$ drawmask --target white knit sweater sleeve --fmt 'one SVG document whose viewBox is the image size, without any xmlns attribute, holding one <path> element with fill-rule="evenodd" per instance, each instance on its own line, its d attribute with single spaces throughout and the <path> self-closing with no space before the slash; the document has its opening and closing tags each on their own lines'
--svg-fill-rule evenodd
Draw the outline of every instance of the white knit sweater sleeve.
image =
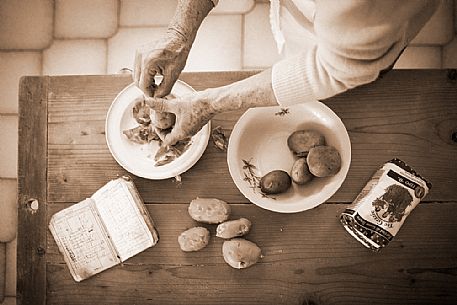
<svg viewBox="0 0 457 305">
<path fill-rule="evenodd" d="M 394 0 L 368 1 L 329 1 L 317 1 L 314 28 L 317 43 L 311 48 L 304 50 L 297 56 L 280 61 L 273 66 L 272 73 L 272 84 L 275 97 L 280 105 L 285 106 L 309 101 L 325 99 L 354 87 L 374 81 L 378 76 L 380 72 L 393 64 L 402 51 L 432 15 L 439 3 L 435 1 L 398 1 Z"/>
</svg>

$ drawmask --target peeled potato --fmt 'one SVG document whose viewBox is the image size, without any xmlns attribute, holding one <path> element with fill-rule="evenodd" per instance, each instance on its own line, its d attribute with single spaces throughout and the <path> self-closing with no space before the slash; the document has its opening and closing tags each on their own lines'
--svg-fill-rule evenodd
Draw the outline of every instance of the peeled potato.
<svg viewBox="0 0 457 305">
<path fill-rule="evenodd" d="M 176 120 L 176 116 L 174 113 L 164 112 L 154 112 L 154 126 L 160 129 L 168 129 L 174 126 Z M 164 98 L 168 100 L 173 99 L 176 97 L 172 94 L 170 94 Z"/>
<path fill-rule="evenodd" d="M 189 215 L 195 220 L 201 222 L 211 224 L 217 224 L 226 221 L 229 217 L 231 210 L 229 205 L 225 202 L 221 200 L 214 198 L 197 198 L 192 200 L 188 208 Z"/>
<path fill-rule="evenodd" d="M 240 218 L 240 219 L 228 221 L 222 223 L 217 226 L 216 231 L 216 236 L 221 238 L 228 239 L 245 235 L 248 233 L 251 227 L 251 223 L 248 219 L 244 218 Z"/>
<path fill-rule="evenodd" d="M 172 127 L 175 123 L 176 119 L 176 115 L 172 113 L 166 112 L 155 112 L 154 117 L 154 123 L 155 127 L 162 129 L 168 129 Z"/>
<path fill-rule="evenodd" d="M 250 241 L 240 238 L 235 238 L 230 240 L 224 241 L 222 249 L 224 259 L 226 263 L 232 267 L 237 269 L 241 269 L 249 267 L 253 265 L 258 261 L 261 256 L 261 249 L 254 243 Z"/>
<path fill-rule="evenodd" d="M 307 157 L 307 162 L 309 167 L 309 171 L 314 175 L 318 177 L 325 177 L 332 176 L 338 173 L 341 167 L 341 158 L 339 153 L 337 149 L 332 146 L 318 146 L 311 149 Z"/>
<path fill-rule="evenodd" d="M 288 190 L 291 185 L 291 179 L 288 173 L 282 170 L 275 170 L 268 173 L 261 178 L 260 183 L 260 187 L 262 192 L 266 194 L 275 194 L 282 193 Z"/>
<path fill-rule="evenodd" d="M 210 232 L 206 228 L 202 227 L 194 227 L 181 233 L 178 238 L 178 242 L 182 251 L 188 252 L 201 250 L 208 245 L 210 237 Z"/>
<path fill-rule="evenodd" d="M 302 185 L 312 180 L 313 176 L 309 170 L 309 168 L 305 158 L 298 158 L 294 163 L 292 167 L 291 174 L 292 181 L 297 184 Z"/>
<path fill-rule="evenodd" d="M 288 137 L 287 142 L 289 148 L 292 152 L 298 156 L 302 157 L 306 157 L 306 156 L 311 148 L 316 146 L 325 145 L 325 138 L 322 134 L 315 130 L 299 130 L 294 132 Z"/>
</svg>

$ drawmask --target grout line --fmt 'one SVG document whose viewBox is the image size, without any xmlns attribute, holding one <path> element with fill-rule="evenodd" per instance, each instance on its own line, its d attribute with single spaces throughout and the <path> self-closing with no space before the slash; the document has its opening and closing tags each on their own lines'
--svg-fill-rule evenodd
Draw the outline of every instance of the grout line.
<svg viewBox="0 0 457 305">
<path fill-rule="evenodd" d="M 0 113 L 0 119 L 3 117 L 17 117 L 18 115 L 18 113 L 11 113 L 8 112 L 4 113 Z"/>
<path fill-rule="evenodd" d="M 117 0 L 117 7 L 116 18 L 116 22 L 117 22 L 115 31 L 110 35 L 108 37 L 104 37 L 108 40 L 112 38 L 117 35 L 118 31 L 119 33 L 120 24 L 121 6 L 122 0 Z"/>
<path fill-rule="evenodd" d="M 14 177 L 1 177 L 0 175 L 0 181 L 5 180 L 13 180 L 17 181 L 18 179 Z"/>
<path fill-rule="evenodd" d="M 108 48 L 109 50 L 108 43 L 108 38 L 106 38 L 105 41 L 105 69 L 104 73 L 105 75 L 108 74 L 108 64 L 109 52 Z"/>
<path fill-rule="evenodd" d="M 53 39 L 56 38 L 55 32 L 56 28 L 56 2 L 59 0 L 54 0 L 53 3 L 53 15 L 52 20 L 53 18 L 52 23 L 52 35 Z"/>
<path fill-rule="evenodd" d="M 240 40 L 241 38 L 240 45 L 240 66 L 242 70 L 244 68 L 245 60 L 245 14 L 241 14 L 241 27 Z"/>
</svg>

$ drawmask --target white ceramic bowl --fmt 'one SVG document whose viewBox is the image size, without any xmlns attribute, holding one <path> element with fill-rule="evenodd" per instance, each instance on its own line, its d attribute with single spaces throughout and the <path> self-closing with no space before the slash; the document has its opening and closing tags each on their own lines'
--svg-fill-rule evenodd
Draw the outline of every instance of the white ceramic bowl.
<svg viewBox="0 0 457 305">
<path fill-rule="evenodd" d="M 346 129 L 340 118 L 329 108 L 320 102 L 309 102 L 286 108 L 276 107 L 264 107 L 250 109 L 244 113 L 235 125 L 229 140 L 228 151 L 228 164 L 230 173 L 234 182 L 243 195 L 253 203 L 265 209 L 277 212 L 286 213 L 298 212 L 313 208 L 329 199 L 340 187 L 346 177 L 351 161 L 351 146 L 349 137 Z M 334 176 L 323 178 L 315 178 L 310 182 L 301 186 L 293 183 L 291 188 L 286 192 L 281 194 L 267 195 L 263 194 L 258 187 L 258 179 L 271 171 L 280 169 L 290 173 L 293 163 L 296 158 L 289 149 L 287 143 L 288 136 L 293 132 L 302 129 L 315 129 L 324 135 L 327 145 L 333 145 L 340 153 L 342 162 L 340 171 Z"/>
<path fill-rule="evenodd" d="M 122 131 L 139 125 L 133 117 L 132 111 L 135 99 L 144 93 L 133 84 L 130 84 L 119 93 L 108 110 L 105 127 L 107 144 L 111 153 L 116 161 L 127 171 L 137 176 L 145 178 L 157 180 L 175 177 L 183 173 L 192 167 L 200 158 L 206 149 L 210 135 L 210 123 L 204 126 L 197 134 L 192 137 L 190 147 L 179 157 L 173 161 L 165 165 L 159 166 L 155 166 L 154 157 L 159 147 L 158 142 L 154 141 L 148 144 L 136 144 L 127 139 Z M 181 96 L 190 92 L 194 92 L 194 89 L 182 81 L 178 80 L 172 89 L 171 93 L 176 96 Z M 156 83 L 160 82 L 160 78 L 157 78 Z"/>
</svg>

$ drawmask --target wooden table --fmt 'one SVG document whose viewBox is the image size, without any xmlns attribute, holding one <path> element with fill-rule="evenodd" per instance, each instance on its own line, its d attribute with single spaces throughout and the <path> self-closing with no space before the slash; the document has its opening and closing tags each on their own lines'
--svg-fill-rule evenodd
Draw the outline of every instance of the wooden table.
<svg viewBox="0 0 457 305">
<path fill-rule="evenodd" d="M 211 142 L 200 161 L 183 176 L 180 187 L 173 179 L 158 181 L 133 178 L 162 236 L 159 244 L 117 266 L 80 283 L 74 282 L 47 227 L 50 217 L 58 211 L 86 198 L 109 180 L 126 173 L 112 158 L 105 141 L 104 126 L 107 109 L 117 93 L 132 81 L 129 75 L 98 76 L 24 77 L 21 82 L 19 119 L 19 208 L 17 296 L 19 304 L 376 304 L 457 304 L 457 88 L 456 71 L 434 70 L 394 70 L 376 82 L 329 99 L 325 103 L 339 115 L 346 126 L 352 142 L 352 163 L 346 180 L 339 191 L 326 203 L 312 210 L 294 214 L 281 214 L 264 210 L 248 202 L 236 188 L 229 175 L 225 152 L 221 151 Z M 378 253 L 372 253 L 352 238 L 339 223 L 339 215 L 356 196 L 377 168 L 394 157 L 402 159 L 433 183 L 431 192 L 409 217 L 394 241 Z M 178 248 L 177 235 L 195 224 L 187 214 L 188 203 L 197 196 L 219 198 L 230 203 L 235 217 L 248 217 L 254 224 L 248 237 L 262 248 L 264 257 L 256 266 L 243 270 L 232 269 L 223 260 L 221 252 L 222 239 L 213 238 L 208 247 L 199 252 L 185 253 Z M 226 72 L 222 73 L 184 73 L 180 78 L 198 90 L 227 84 L 249 76 L 255 72 Z M 227 113 L 214 118 L 213 126 L 221 125 L 227 137 L 241 113 Z M 208 226 L 214 234 L 214 226 Z"/>
</svg>

